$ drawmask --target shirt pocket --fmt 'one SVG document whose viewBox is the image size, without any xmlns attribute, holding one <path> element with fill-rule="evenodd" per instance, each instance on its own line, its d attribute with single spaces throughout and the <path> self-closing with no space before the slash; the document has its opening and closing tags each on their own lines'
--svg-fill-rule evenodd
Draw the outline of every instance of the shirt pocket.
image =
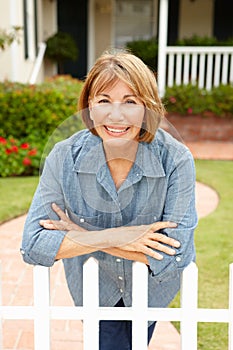
<svg viewBox="0 0 233 350">
<path fill-rule="evenodd" d="M 104 214 L 100 214 L 95 216 L 90 216 L 78 214 L 74 213 L 73 211 L 67 210 L 67 213 L 71 221 L 72 221 L 81 227 L 89 231 L 96 231 L 100 230 L 104 228 L 104 224 L 105 220 L 106 219 Z"/>
<path fill-rule="evenodd" d="M 148 225 L 152 224 L 160 220 L 159 214 L 155 213 L 157 212 L 151 212 L 153 213 L 140 214 L 129 223 L 126 225 L 129 226 Z"/>
</svg>

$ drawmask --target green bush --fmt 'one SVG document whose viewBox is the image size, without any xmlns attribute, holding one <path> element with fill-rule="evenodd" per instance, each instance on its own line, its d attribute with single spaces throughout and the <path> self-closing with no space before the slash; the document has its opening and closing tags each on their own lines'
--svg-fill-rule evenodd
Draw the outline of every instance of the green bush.
<svg viewBox="0 0 233 350">
<path fill-rule="evenodd" d="M 221 85 L 212 89 L 210 92 L 205 89 L 200 89 L 195 85 L 188 84 L 190 85 L 183 85 L 167 88 L 163 101 L 168 112 L 173 112 L 185 115 L 190 114 L 202 114 L 203 116 L 207 116 L 211 113 L 218 116 L 223 117 L 229 117 L 233 118 L 233 85 Z"/>
<path fill-rule="evenodd" d="M 157 39 L 153 38 L 152 39 L 146 40 L 138 40 L 130 42 L 127 43 L 126 48 L 131 52 L 138 57 L 143 60 L 144 63 L 150 67 L 153 71 L 157 71 L 157 62 L 158 48 L 158 44 Z"/>
<path fill-rule="evenodd" d="M 64 68 L 63 68 L 65 61 L 70 60 L 75 61 L 78 59 L 79 51 L 75 41 L 73 37 L 68 33 L 61 32 L 57 32 L 46 40 L 46 49 L 45 56 L 51 60 L 58 63 L 59 71 L 59 72 L 63 74 Z"/>
<path fill-rule="evenodd" d="M 74 79 L 64 77 L 60 77 L 37 86 L 9 83 L 0 83 L 0 136 L 5 137 L 12 136 L 19 139 L 27 138 L 28 142 L 37 142 L 45 144 L 49 136 L 57 126 L 67 118 L 75 113 L 77 109 L 77 102 L 82 83 Z"/>
<path fill-rule="evenodd" d="M 223 41 L 219 40 L 214 37 L 210 37 L 206 36 L 202 37 L 201 36 L 193 35 L 192 37 L 186 38 L 181 39 L 177 41 L 175 45 L 180 46 L 233 46 L 233 38 L 228 38 L 227 40 Z"/>
<path fill-rule="evenodd" d="M 38 174 L 38 171 L 40 163 L 40 153 L 38 153 L 38 150 L 27 142 L 23 142 L 16 139 L 12 137 L 5 138 L 0 136 L 0 160 L 1 158 L 0 167 L 0 176 L 2 177 L 22 175 L 33 175 Z"/>
<path fill-rule="evenodd" d="M 26 142 L 33 146 L 32 147 L 37 149 L 37 158 L 41 158 L 45 146 L 49 138 L 60 125 L 76 113 L 78 97 L 82 86 L 82 82 L 67 76 L 59 76 L 40 85 L 31 86 L 26 84 L 12 83 L 8 82 L 0 83 L 0 136 L 9 141 L 10 137 L 21 141 L 16 141 L 20 143 Z M 81 118 L 77 118 L 68 132 L 73 133 L 82 128 Z M 10 171 L 6 170 L 6 172 L 0 171 L 0 176 L 7 176 L 13 174 L 26 173 L 19 170 Z M 1 158 L 1 163 L 9 161 L 9 157 L 6 157 L 2 149 Z M 65 129 L 64 135 L 69 136 Z M 38 161 L 35 166 L 38 168 Z M 31 173 L 35 170 L 30 169 Z"/>
</svg>

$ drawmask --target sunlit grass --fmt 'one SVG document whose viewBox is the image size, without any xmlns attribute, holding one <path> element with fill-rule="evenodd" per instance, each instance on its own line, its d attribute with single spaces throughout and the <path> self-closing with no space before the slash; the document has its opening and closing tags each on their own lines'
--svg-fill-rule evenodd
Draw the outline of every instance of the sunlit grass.
<svg viewBox="0 0 233 350">
<path fill-rule="evenodd" d="M 233 262 L 233 229 L 232 224 L 233 206 L 232 202 L 233 194 L 233 162 L 229 161 L 210 161 L 196 160 L 197 180 L 210 186 L 217 191 L 220 199 L 219 204 L 216 210 L 205 218 L 200 219 L 195 235 L 195 239 L 197 255 L 197 263 L 199 271 L 199 304 L 198 306 L 202 308 L 228 308 L 229 268 L 229 264 Z M 215 323 L 198 323 L 198 350 L 228 350 L 228 328 L 227 324 Z M 179 295 L 171 305 L 175 307 L 179 307 Z"/>
<path fill-rule="evenodd" d="M 0 204 L 1 202 L 0 209 L 0 223 L 10 219 L 26 213 L 30 205 L 34 191 L 35 191 L 38 181 L 38 177 L 20 177 L 0 178 Z"/>
</svg>

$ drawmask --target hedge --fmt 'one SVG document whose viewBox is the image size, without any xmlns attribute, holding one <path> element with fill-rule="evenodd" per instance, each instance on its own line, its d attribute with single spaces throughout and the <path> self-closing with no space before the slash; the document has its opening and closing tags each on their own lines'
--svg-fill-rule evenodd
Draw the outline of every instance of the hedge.
<svg viewBox="0 0 233 350">
<path fill-rule="evenodd" d="M 71 126 L 69 122 L 64 125 L 65 120 L 70 120 L 72 115 L 74 117 L 77 110 L 77 103 L 79 94 L 82 86 L 82 82 L 70 77 L 62 76 L 58 76 L 57 78 L 49 80 L 40 85 L 35 85 L 31 86 L 26 84 L 13 83 L 9 82 L 0 83 L 0 137 L 2 141 L 0 144 L 0 151 L 2 166 L 4 160 L 4 165 L 0 170 L 0 176 L 25 175 L 29 175 L 34 174 L 36 169 L 38 173 L 39 160 L 42 156 L 44 148 L 54 131 L 61 125 L 63 125 L 64 132 L 61 136 L 56 132 L 56 138 L 53 137 L 53 142 L 60 140 L 64 135 L 68 136 L 73 133 L 82 128 L 81 118 L 76 117 Z M 16 151 L 10 152 L 10 140 L 15 140 L 18 146 L 18 149 L 22 152 L 20 145 L 26 143 L 36 150 L 37 154 L 37 161 L 32 162 L 29 167 L 22 167 L 22 159 Z M 8 150 L 2 148 L 7 146 L 4 140 L 7 140 Z M 5 168 L 7 163 L 9 169 Z M 61 135 L 61 126 L 59 132 Z"/>
<path fill-rule="evenodd" d="M 168 112 L 173 112 L 178 113 L 183 115 L 196 114 L 206 116 L 211 113 L 220 117 L 224 117 L 233 118 L 233 85 L 221 85 L 218 87 L 216 87 L 209 91 L 205 89 L 200 89 L 195 85 L 188 84 L 190 85 L 183 85 L 170 87 L 166 89 L 166 93 L 164 97 L 163 101 Z"/>
<path fill-rule="evenodd" d="M 60 77 L 44 84 L 29 86 L 31 85 L 16 84 L 7 82 L 5 83 L 0 83 L 0 136 L 4 137 L 11 136 L 21 139 L 26 138 L 30 140 L 38 140 L 42 142 L 47 139 L 49 134 L 64 120 L 76 112 L 77 108 L 77 103 L 78 97 L 82 83 L 74 79 L 64 77 Z"/>
</svg>

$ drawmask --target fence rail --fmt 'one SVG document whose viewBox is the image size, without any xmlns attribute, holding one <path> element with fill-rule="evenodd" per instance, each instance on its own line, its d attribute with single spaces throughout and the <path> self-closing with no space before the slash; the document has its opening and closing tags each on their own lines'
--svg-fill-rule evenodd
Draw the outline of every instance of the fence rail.
<svg viewBox="0 0 233 350">
<path fill-rule="evenodd" d="M 228 323 L 229 327 L 229 341 L 228 350 L 233 350 L 233 264 L 230 265 L 229 298 L 229 309 L 204 309 L 198 308 L 198 270 L 196 265 L 192 263 L 184 270 L 182 278 L 181 295 L 181 308 L 147 308 L 147 301 L 148 270 L 142 263 L 133 263 L 133 284 L 132 307 L 99 307 L 98 278 L 98 263 L 92 257 L 84 265 L 84 271 L 83 292 L 84 298 L 82 307 L 50 306 L 50 283 L 49 278 L 50 272 L 49 268 L 37 266 L 34 269 L 34 306 L 0 306 L 0 336 L 1 334 L 1 320 L 7 320 L 30 319 L 34 320 L 34 350 L 50 350 L 50 322 L 52 319 L 61 320 L 83 320 L 83 350 L 98 350 L 99 320 L 132 320 L 133 327 L 132 332 L 132 337 L 133 349 L 147 350 L 147 320 L 168 321 L 180 321 L 181 327 L 181 350 L 197 350 L 197 326 L 198 322 L 217 322 Z"/>
</svg>

